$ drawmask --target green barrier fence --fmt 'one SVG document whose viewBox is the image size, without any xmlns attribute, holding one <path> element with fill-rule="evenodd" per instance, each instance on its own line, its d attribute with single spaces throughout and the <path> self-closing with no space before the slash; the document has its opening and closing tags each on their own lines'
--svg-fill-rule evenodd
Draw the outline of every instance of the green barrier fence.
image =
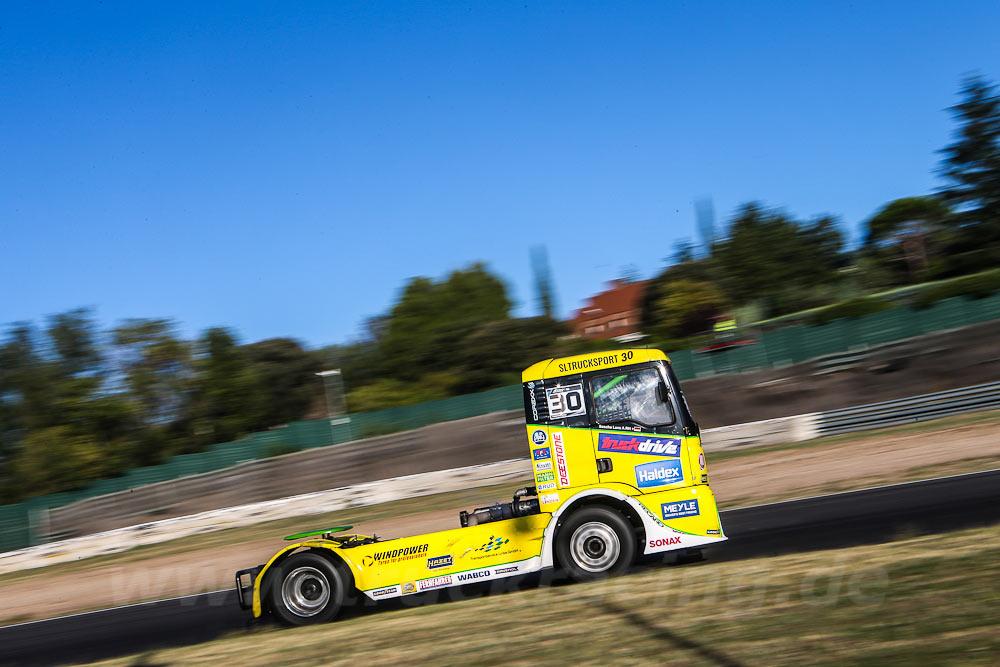
<svg viewBox="0 0 1000 667">
<path fill-rule="evenodd" d="M 131 470 L 119 477 L 94 482 L 77 491 L 33 498 L 20 504 L 0 506 L 0 552 L 29 546 L 45 538 L 44 511 L 86 498 L 113 493 L 140 486 L 217 470 L 279 453 L 341 443 L 372 436 L 522 407 L 522 396 L 519 384 L 484 392 L 365 413 L 352 414 L 348 422 L 320 420 L 295 422 L 278 429 L 253 434 L 240 441 L 212 445 L 204 452 L 174 456 L 163 464 Z M 952 298 L 924 310 L 902 307 L 876 313 L 853 320 L 838 320 L 822 326 L 792 326 L 762 334 L 754 345 L 708 354 L 687 350 L 668 353 L 680 380 L 727 372 L 739 372 L 798 363 L 826 354 L 843 352 L 928 333 L 1000 318 L 1000 293 L 983 299 Z"/>
</svg>

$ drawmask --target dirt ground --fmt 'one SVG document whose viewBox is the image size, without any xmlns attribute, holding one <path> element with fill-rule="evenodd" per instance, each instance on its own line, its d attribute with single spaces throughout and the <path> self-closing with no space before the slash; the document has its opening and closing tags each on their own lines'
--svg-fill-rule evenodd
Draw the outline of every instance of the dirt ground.
<svg viewBox="0 0 1000 667">
<path fill-rule="evenodd" d="M 917 473 L 923 478 L 963 471 L 961 461 L 983 469 L 1000 466 L 1000 424 L 994 422 L 962 425 L 927 431 L 868 437 L 845 442 L 834 440 L 827 446 L 819 442 L 792 449 L 751 454 L 709 463 L 711 484 L 723 507 L 736 507 L 909 479 Z M 0 624 L 10 623 L 199 592 L 216 590 L 231 586 L 234 571 L 264 562 L 283 544 L 279 537 L 270 539 L 210 548 L 69 572 L 46 574 L 0 584 Z M 458 527 L 457 507 L 355 525 L 357 532 L 389 538 Z"/>
</svg>

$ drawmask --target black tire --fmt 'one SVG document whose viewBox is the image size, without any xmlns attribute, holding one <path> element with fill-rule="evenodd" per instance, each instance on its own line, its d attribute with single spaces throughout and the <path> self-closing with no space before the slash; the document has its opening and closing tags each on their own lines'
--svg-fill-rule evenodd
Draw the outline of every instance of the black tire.
<svg viewBox="0 0 1000 667">
<path fill-rule="evenodd" d="M 573 512 L 560 528 L 556 538 L 556 553 L 560 566 L 575 581 L 588 581 L 622 574 L 634 563 L 637 547 L 636 534 L 630 522 L 617 511 L 601 506 L 591 506 Z"/>
<path fill-rule="evenodd" d="M 348 591 L 349 574 L 321 555 L 308 552 L 301 552 L 292 555 L 274 567 L 269 574 L 268 597 L 269 607 L 276 619 L 287 625 L 304 625 L 326 622 L 335 618 L 343 605 Z"/>
</svg>

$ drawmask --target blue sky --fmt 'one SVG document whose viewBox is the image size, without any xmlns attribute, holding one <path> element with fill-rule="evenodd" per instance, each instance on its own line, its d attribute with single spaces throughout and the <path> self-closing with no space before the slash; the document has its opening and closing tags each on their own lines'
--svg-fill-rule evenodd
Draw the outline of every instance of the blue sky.
<svg viewBox="0 0 1000 667">
<path fill-rule="evenodd" d="M 1000 80 L 1000 2 L 714 3 L 644 3 L 298 3 L 6 3 L 0 14 L 0 323 L 34 319 L 79 306 L 93 306 L 104 325 L 126 317 L 176 317 L 187 336 L 213 325 L 232 326 L 247 341 L 290 335 L 315 346 L 354 338 L 364 318 L 387 310 L 411 275 L 436 276 L 480 259 L 505 279 L 521 316 L 535 313 L 528 248 L 547 244 L 560 309 L 565 315 L 631 264 L 646 278 L 660 270 L 678 238 L 695 236 L 694 199 L 711 195 L 721 222 L 744 201 L 761 200 L 803 218 L 833 213 L 854 240 L 863 219 L 892 198 L 929 192 L 938 184 L 932 172 L 954 126 L 948 114 L 963 74 L 972 71 Z"/>
</svg>

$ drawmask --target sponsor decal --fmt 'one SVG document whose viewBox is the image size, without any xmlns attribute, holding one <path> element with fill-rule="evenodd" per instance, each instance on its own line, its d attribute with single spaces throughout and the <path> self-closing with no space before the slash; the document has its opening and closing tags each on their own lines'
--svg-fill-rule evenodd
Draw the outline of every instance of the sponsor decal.
<svg viewBox="0 0 1000 667">
<path fill-rule="evenodd" d="M 656 461 L 649 463 L 635 466 L 635 472 L 638 487 L 642 488 L 667 485 L 682 481 L 683 477 L 681 464 L 680 460 L 669 460 L 665 461 Z"/>
<path fill-rule="evenodd" d="M 555 454 L 556 468 L 558 472 L 558 482 L 561 487 L 569 487 L 570 481 L 563 442 L 563 436 L 561 432 L 556 432 L 552 434 L 552 448 Z"/>
<path fill-rule="evenodd" d="M 701 470 L 705 470 L 706 466 L 706 461 L 704 452 L 700 452 L 698 461 Z"/>
<path fill-rule="evenodd" d="M 551 452 L 549 447 L 546 447 L 534 450 L 533 457 L 535 461 L 543 460 L 551 458 Z"/>
<path fill-rule="evenodd" d="M 665 520 L 670 519 L 694 516 L 699 514 L 699 505 L 697 499 L 688 500 L 661 504 L 661 511 L 662 515 Z"/>
<path fill-rule="evenodd" d="M 708 529 L 707 531 L 706 529 L 706 534 L 711 535 L 718 535 L 722 532 L 721 531 L 717 529 Z"/>
<path fill-rule="evenodd" d="M 399 593 L 399 586 L 393 586 L 389 587 L 370 591 L 370 596 L 374 598 L 381 597 L 394 594 Z"/>
<path fill-rule="evenodd" d="M 543 472 L 536 475 L 536 481 L 541 482 L 553 481 L 555 478 L 554 472 Z"/>
<path fill-rule="evenodd" d="M 557 364 L 560 373 L 564 373 L 577 370 L 583 370 L 618 363 L 619 358 L 619 354 L 615 353 L 599 357 Z M 621 355 L 623 359 L 631 353 L 624 353 Z"/>
<path fill-rule="evenodd" d="M 428 543 L 401 548 L 388 551 L 377 552 L 363 557 L 362 564 L 367 567 L 385 563 L 397 563 L 425 556 L 428 549 Z"/>
<path fill-rule="evenodd" d="M 542 504 L 554 504 L 559 503 L 560 499 L 558 492 L 557 493 L 542 495 L 540 498 Z"/>
<path fill-rule="evenodd" d="M 512 567 L 495 568 L 495 572 L 497 575 L 511 573 L 519 571 L 517 566 L 510 566 Z"/>
<path fill-rule="evenodd" d="M 536 486 L 536 491 L 547 491 L 556 489 L 556 482 L 548 482 L 546 483 L 540 484 Z"/>
<path fill-rule="evenodd" d="M 538 414 L 537 405 L 534 389 L 534 382 L 528 382 L 527 385 L 529 392 L 529 397 L 531 409 L 532 411 L 533 421 L 537 422 L 539 418 Z"/>
<path fill-rule="evenodd" d="M 431 557 L 427 558 L 427 569 L 434 569 L 444 567 L 448 567 L 453 565 L 453 559 L 451 555 L 445 555 L 447 556 Z"/>
<path fill-rule="evenodd" d="M 482 570 L 458 574 L 456 579 L 460 582 L 465 582 L 472 581 L 488 577 L 492 573 L 488 570 Z"/>
<path fill-rule="evenodd" d="M 532 442 L 536 445 L 541 445 L 545 443 L 547 439 L 547 436 L 545 431 L 541 429 L 538 429 L 532 432 Z"/>
<path fill-rule="evenodd" d="M 407 594 L 416 592 L 416 586 L 414 582 L 406 582 L 402 584 L 402 593 Z"/>
<path fill-rule="evenodd" d="M 536 471 L 548 471 L 552 469 L 552 461 L 540 461 L 535 464 Z"/>
<path fill-rule="evenodd" d="M 471 556 L 471 560 L 478 560 L 488 558 L 495 558 L 496 556 L 516 553 L 520 551 L 520 547 L 515 545 L 510 544 L 510 540 L 502 536 L 491 536 L 488 541 L 477 548 L 471 551 L 480 554 Z"/>
<path fill-rule="evenodd" d="M 630 453 L 637 454 L 678 457 L 680 453 L 682 439 L 675 437 L 632 436 L 615 433 L 601 433 L 598 437 L 598 450 L 604 452 Z"/>
<path fill-rule="evenodd" d="M 672 537 L 652 539 L 649 543 L 649 547 L 653 548 L 660 547 L 676 545 L 681 543 L 681 537 L 677 536 Z"/>
<path fill-rule="evenodd" d="M 445 575 L 422 580 L 419 583 L 420 590 L 426 590 L 451 585 L 452 581 L 452 575 Z"/>
<path fill-rule="evenodd" d="M 504 537 L 497 537 L 491 536 L 489 540 L 474 551 L 484 551 L 488 552 L 498 549 L 509 542 L 509 539 Z"/>
</svg>

